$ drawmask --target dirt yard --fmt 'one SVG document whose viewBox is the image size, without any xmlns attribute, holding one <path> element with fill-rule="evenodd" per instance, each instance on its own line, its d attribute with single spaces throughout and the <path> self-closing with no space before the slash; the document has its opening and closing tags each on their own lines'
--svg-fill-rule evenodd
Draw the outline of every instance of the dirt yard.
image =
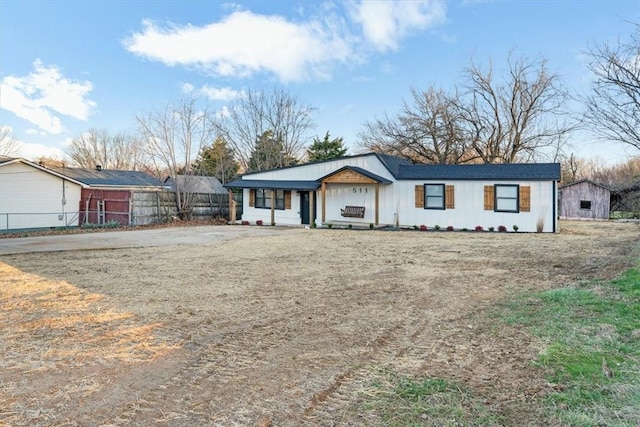
<svg viewBox="0 0 640 427">
<path fill-rule="evenodd" d="M 278 235 L 246 235 L 230 240 L 143 248 L 16 254 L 0 258 L 0 425 L 85 425 L 256 426 L 375 425 L 378 421 L 359 406 L 362 391 L 375 373 L 384 368 L 408 375 L 426 375 L 462 382 L 519 425 L 528 418 L 521 403 L 544 395 L 549 386 L 531 362 L 544 345 L 520 330 L 491 326 L 482 314 L 497 303 L 523 292 L 570 285 L 586 280 L 611 278 L 632 265 L 640 255 L 640 226 L 632 223 L 562 222 L 559 234 L 282 229 Z"/>
</svg>

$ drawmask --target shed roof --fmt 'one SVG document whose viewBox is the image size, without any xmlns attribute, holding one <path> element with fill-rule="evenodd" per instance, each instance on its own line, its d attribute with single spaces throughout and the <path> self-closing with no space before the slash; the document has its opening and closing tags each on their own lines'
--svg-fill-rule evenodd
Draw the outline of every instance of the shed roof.
<svg viewBox="0 0 640 427">
<path fill-rule="evenodd" d="M 583 183 L 588 183 L 598 187 L 604 188 L 605 189 L 611 191 L 611 188 L 604 184 L 600 183 L 598 183 L 589 179 L 583 179 L 576 181 L 566 184 L 559 186 L 559 190 Z"/>
<path fill-rule="evenodd" d="M 212 194 L 225 194 L 228 192 L 217 178 L 210 176 L 179 175 L 178 175 L 176 179 L 181 188 L 193 193 Z M 165 180 L 165 184 L 170 185 L 175 192 L 175 185 L 170 176 Z"/>
<path fill-rule="evenodd" d="M 140 171 L 130 171 L 116 170 L 75 168 L 61 167 L 52 167 L 51 169 L 56 171 L 66 176 L 91 186 L 128 187 L 165 187 L 164 183 L 152 176 Z"/>
</svg>

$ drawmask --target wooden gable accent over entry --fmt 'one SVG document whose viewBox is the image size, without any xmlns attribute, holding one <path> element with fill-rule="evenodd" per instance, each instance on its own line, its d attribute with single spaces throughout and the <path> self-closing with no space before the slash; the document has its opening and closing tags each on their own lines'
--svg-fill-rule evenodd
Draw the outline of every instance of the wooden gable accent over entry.
<svg viewBox="0 0 640 427">
<path fill-rule="evenodd" d="M 386 184 L 392 183 L 388 179 L 374 174 L 358 167 L 347 166 L 332 173 L 326 176 L 321 179 L 322 213 L 321 219 L 323 223 L 326 221 L 326 188 L 328 184 L 373 184 L 375 188 L 375 195 L 374 216 L 375 225 L 379 225 L 379 188 L 381 183 Z"/>
<path fill-rule="evenodd" d="M 322 181 L 324 183 L 357 184 L 374 184 L 378 181 L 350 169 L 344 169 L 334 174 L 324 178 Z"/>
</svg>

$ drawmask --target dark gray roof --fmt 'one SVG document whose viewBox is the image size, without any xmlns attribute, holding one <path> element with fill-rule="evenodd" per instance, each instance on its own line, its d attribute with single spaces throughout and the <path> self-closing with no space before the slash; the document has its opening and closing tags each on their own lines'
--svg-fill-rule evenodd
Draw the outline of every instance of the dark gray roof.
<svg viewBox="0 0 640 427">
<path fill-rule="evenodd" d="M 399 170 L 394 176 L 400 180 L 560 180 L 560 163 L 513 163 L 511 164 L 474 164 L 452 165 L 399 165 Z"/>
<path fill-rule="evenodd" d="M 401 167 L 411 165 L 413 164 L 406 159 L 397 157 L 386 154 L 374 153 L 394 177 L 398 177 Z"/>
<path fill-rule="evenodd" d="M 350 170 L 369 178 L 380 183 L 387 184 L 391 184 L 392 181 L 378 175 L 372 173 L 362 168 L 353 166 L 345 166 L 325 176 L 318 181 L 321 181 L 326 178 L 339 173 L 345 170 Z"/>
<path fill-rule="evenodd" d="M 217 178 L 210 176 L 179 175 L 178 175 L 176 179 L 180 185 L 182 190 L 190 193 L 211 194 L 226 194 L 227 191 Z M 165 184 L 170 186 L 175 192 L 175 185 L 172 179 L 170 177 L 165 180 Z"/>
<path fill-rule="evenodd" d="M 224 187 L 229 188 L 270 189 L 279 189 L 294 190 L 309 191 L 318 189 L 320 186 L 320 182 L 316 181 L 303 181 L 281 180 L 247 180 L 239 179 L 225 184 Z"/>
<path fill-rule="evenodd" d="M 52 170 L 81 182 L 90 186 L 107 186 L 130 187 L 164 187 L 165 184 L 152 176 L 140 171 L 104 170 L 106 169 L 99 170 L 95 169 L 51 167 Z"/>
</svg>

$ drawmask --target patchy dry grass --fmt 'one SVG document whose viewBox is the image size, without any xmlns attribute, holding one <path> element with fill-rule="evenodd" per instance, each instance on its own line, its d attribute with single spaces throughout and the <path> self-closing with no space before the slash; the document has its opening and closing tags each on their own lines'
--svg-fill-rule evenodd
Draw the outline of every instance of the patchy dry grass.
<svg viewBox="0 0 640 427">
<path fill-rule="evenodd" d="M 284 230 L 278 235 L 259 235 L 194 245 L 4 255 L 0 264 L 0 338 L 4 346 L 0 358 L 0 425 L 254 425 L 261 423 L 281 426 L 366 425 L 544 424 L 550 422 L 572 422 L 551 410 L 563 403 L 556 394 L 569 390 L 576 373 L 563 382 L 552 379 L 567 374 L 560 368 L 565 354 L 580 355 L 568 337 L 554 348 L 555 336 L 571 335 L 549 327 L 537 327 L 537 309 L 551 303 L 545 317 L 557 316 L 560 323 L 595 311 L 600 316 L 596 328 L 587 320 L 572 329 L 577 341 L 584 332 L 600 346 L 590 364 L 604 354 L 616 375 L 603 385 L 622 402 L 620 417 L 636 416 L 623 410 L 631 407 L 637 388 L 624 381 L 634 373 L 629 355 L 636 351 L 625 340 L 631 324 L 618 321 L 631 294 L 615 293 L 605 285 L 638 259 L 640 230 L 633 224 L 600 223 L 563 223 L 561 234 L 485 233 L 433 233 L 338 230 Z M 511 315 L 500 326 L 486 315 L 510 299 L 522 304 L 510 307 Z M 573 299 L 581 303 L 574 309 L 564 308 Z M 592 420 L 614 414 L 600 411 Z M 607 306 L 615 307 L 615 312 L 599 312 Z M 623 281 L 617 288 L 634 287 Z"/>
</svg>

